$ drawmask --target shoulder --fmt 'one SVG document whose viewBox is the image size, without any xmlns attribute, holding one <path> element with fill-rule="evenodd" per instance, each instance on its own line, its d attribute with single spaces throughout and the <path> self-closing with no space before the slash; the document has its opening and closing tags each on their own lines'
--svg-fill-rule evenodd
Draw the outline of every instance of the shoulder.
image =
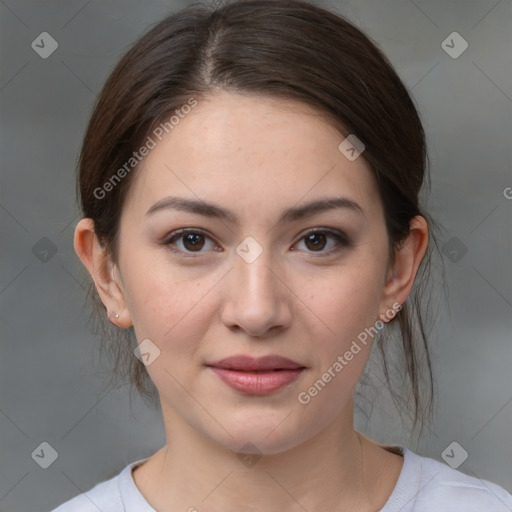
<svg viewBox="0 0 512 512">
<path fill-rule="evenodd" d="M 512 512 L 512 494 L 499 485 L 484 479 L 478 478 L 452 468 L 446 464 L 431 458 L 418 455 L 408 450 L 407 454 L 411 460 L 410 469 L 418 472 L 417 479 L 418 487 L 414 501 L 413 511 L 458 512 L 480 512 L 485 509 L 494 512 Z"/>
<path fill-rule="evenodd" d="M 62 504 L 50 512 L 89 512 L 101 510 L 103 512 L 119 512 L 123 511 L 123 507 L 119 492 L 118 480 L 119 474 L 111 479 L 97 484 L 88 491 L 78 495 Z"/>
<path fill-rule="evenodd" d="M 108 480 L 100 482 L 89 490 L 74 497 L 55 508 L 50 512 L 98 512 L 99 509 L 103 512 L 123 512 L 127 509 L 124 500 L 131 498 L 130 493 L 132 492 L 131 481 L 131 469 L 142 461 L 136 461 L 129 464 L 118 474 Z"/>
</svg>

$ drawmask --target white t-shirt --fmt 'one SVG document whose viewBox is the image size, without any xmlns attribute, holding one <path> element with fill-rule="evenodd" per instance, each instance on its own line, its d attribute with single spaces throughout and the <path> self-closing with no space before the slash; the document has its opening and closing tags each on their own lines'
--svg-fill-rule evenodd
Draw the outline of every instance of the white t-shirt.
<svg viewBox="0 0 512 512">
<path fill-rule="evenodd" d="M 468 475 L 436 460 L 418 455 L 406 448 L 401 448 L 404 458 L 403 466 L 395 487 L 387 502 L 379 512 L 512 512 L 512 495 L 497 484 Z M 147 502 L 135 484 L 131 470 L 148 459 L 141 459 L 126 466 L 117 476 L 98 484 L 90 490 L 62 504 L 51 512 L 128 512 L 157 512 Z"/>
</svg>

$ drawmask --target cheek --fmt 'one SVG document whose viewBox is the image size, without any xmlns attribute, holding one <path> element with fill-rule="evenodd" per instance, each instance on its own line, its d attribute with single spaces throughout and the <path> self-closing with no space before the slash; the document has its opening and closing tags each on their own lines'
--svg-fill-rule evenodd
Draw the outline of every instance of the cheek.
<svg viewBox="0 0 512 512">
<path fill-rule="evenodd" d="M 365 264 L 364 259 L 360 265 L 343 268 L 327 282 L 323 280 L 310 295 L 310 307 L 330 329 L 325 329 L 326 332 L 331 334 L 331 338 L 340 341 L 348 341 L 346 337 L 354 337 L 366 328 L 374 324 L 378 318 L 379 309 L 382 291 L 382 272 L 376 265 Z"/>
<path fill-rule="evenodd" d="M 318 425 L 328 423 L 340 411 L 351 397 L 368 361 L 371 350 L 372 340 L 370 327 L 374 325 L 378 314 L 378 300 L 375 288 L 370 281 L 366 282 L 352 278 L 342 279 L 341 277 L 329 287 L 315 295 L 316 302 L 312 302 L 311 309 L 318 308 L 322 322 L 316 330 L 317 334 L 312 336 L 315 340 L 315 350 L 310 351 L 313 358 L 311 375 L 300 389 L 297 398 L 304 414 Z"/>
<path fill-rule="evenodd" d="M 315 329 L 315 350 L 313 354 L 315 367 L 310 384 L 322 390 L 322 402 L 333 400 L 333 408 L 343 396 L 347 397 L 357 383 L 368 360 L 375 331 L 373 329 L 378 318 L 382 286 L 382 276 L 383 268 L 369 258 L 360 258 L 358 264 L 351 265 L 338 270 L 328 281 L 322 279 L 308 296 L 308 305 L 321 321 Z"/>
<path fill-rule="evenodd" d="M 209 313 L 206 309 L 208 290 L 213 287 L 216 281 L 211 277 L 193 275 L 149 254 L 143 256 L 133 253 L 126 259 L 124 268 L 125 296 L 138 341 L 150 337 L 160 348 L 172 344 L 172 350 L 176 355 L 181 352 L 193 353 L 194 348 L 209 321 Z"/>
</svg>

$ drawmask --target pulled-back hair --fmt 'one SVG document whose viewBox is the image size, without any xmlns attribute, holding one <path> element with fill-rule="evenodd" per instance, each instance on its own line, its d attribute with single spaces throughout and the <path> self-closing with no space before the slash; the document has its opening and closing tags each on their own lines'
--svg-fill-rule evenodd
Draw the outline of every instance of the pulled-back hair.
<svg viewBox="0 0 512 512">
<path fill-rule="evenodd" d="M 403 359 L 401 368 L 409 386 L 407 394 L 392 392 L 393 399 L 409 405 L 414 424 L 422 424 L 431 415 L 434 395 L 432 372 L 426 333 L 425 288 L 434 238 L 432 232 L 434 221 L 420 206 L 420 189 L 429 183 L 425 137 L 420 119 L 411 96 L 386 57 L 374 43 L 356 27 L 339 15 L 303 0 L 238 0 L 219 3 L 197 2 L 157 23 L 127 51 L 108 78 L 102 90 L 87 128 L 80 155 L 77 188 L 83 216 L 92 219 L 97 237 L 114 263 L 118 262 L 120 214 L 138 166 L 119 179 L 104 198 L 98 192 L 126 163 L 152 132 L 193 97 L 197 102 L 218 90 L 301 101 L 321 112 L 344 137 L 353 134 L 365 145 L 363 157 L 371 167 L 377 182 L 384 209 L 391 262 L 397 249 L 409 234 L 411 219 L 419 214 L 429 222 L 429 247 L 420 267 L 413 290 L 400 311 L 375 340 L 383 359 L 387 382 L 391 384 L 387 356 L 390 333 L 396 330 Z M 132 352 L 137 345 L 133 329 L 116 329 L 107 320 L 104 307 L 90 282 L 89 295 L 93 300 L 97 320 L 105 338 L 103 346 L 115 360 L 112 375 L 127 381 L 146 398 L 156 399 L 157 391 L 144 365 Z"/>
</svg>

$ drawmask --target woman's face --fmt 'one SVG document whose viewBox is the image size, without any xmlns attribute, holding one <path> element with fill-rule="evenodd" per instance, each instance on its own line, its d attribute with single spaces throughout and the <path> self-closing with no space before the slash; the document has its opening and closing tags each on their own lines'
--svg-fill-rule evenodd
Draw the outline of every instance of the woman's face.
<svg viewBox="0 0 512 512">
<path fill-rule="evenodd" d="M 237 452 L 249 441 L 263 453 L 277 453 L 306 441 L 336 420 L 351 419 L 352 393 L 362 373 L 371 348 L 371 338 L 361 344 L 361 334 L 392 307 L 382 296 L 387 276 L 388 241 L 382 207 L 374 177 L 362 156 L 351 161 L 338 148 L 344 137 L 315 111 L 299 103 L 221 92 L 199 102 L 159 143 L 143 159 L 125 203 L 120 224 L 119 281 L 138 341 L 151 340 L 147 370 L 158 389 L 166 426 L 170 431 L 179 424 Z M 282 373 L 274 389 L 269 385 L 269 373 L 260 378 L 251 373 L 237 380 L 235 372 L 219 372 L 241 383 L 242 389 L 229 386 L 209 364 L 238 354 L 256 358 L 273 354 L 290 359 L 305 369 Z M 157 203 L 169 197 L 216 206 L 227 212 L 226 217 L 166 207 L 147 213 Z M 281 218 L 284 211 L 299 209 L 312 202 L 341 199 L 353 204 Z M 307 392 L 326 372 L 330 374 L 316 392 Z M 193 235 L 177 235 L 185 227 Z M 161 353 L 154 359 L 154 345 Z M 343 357 L 352 348 L 352 358 Z M 318 235 L 307 234 L 314 228 Z"/>
</svg>

